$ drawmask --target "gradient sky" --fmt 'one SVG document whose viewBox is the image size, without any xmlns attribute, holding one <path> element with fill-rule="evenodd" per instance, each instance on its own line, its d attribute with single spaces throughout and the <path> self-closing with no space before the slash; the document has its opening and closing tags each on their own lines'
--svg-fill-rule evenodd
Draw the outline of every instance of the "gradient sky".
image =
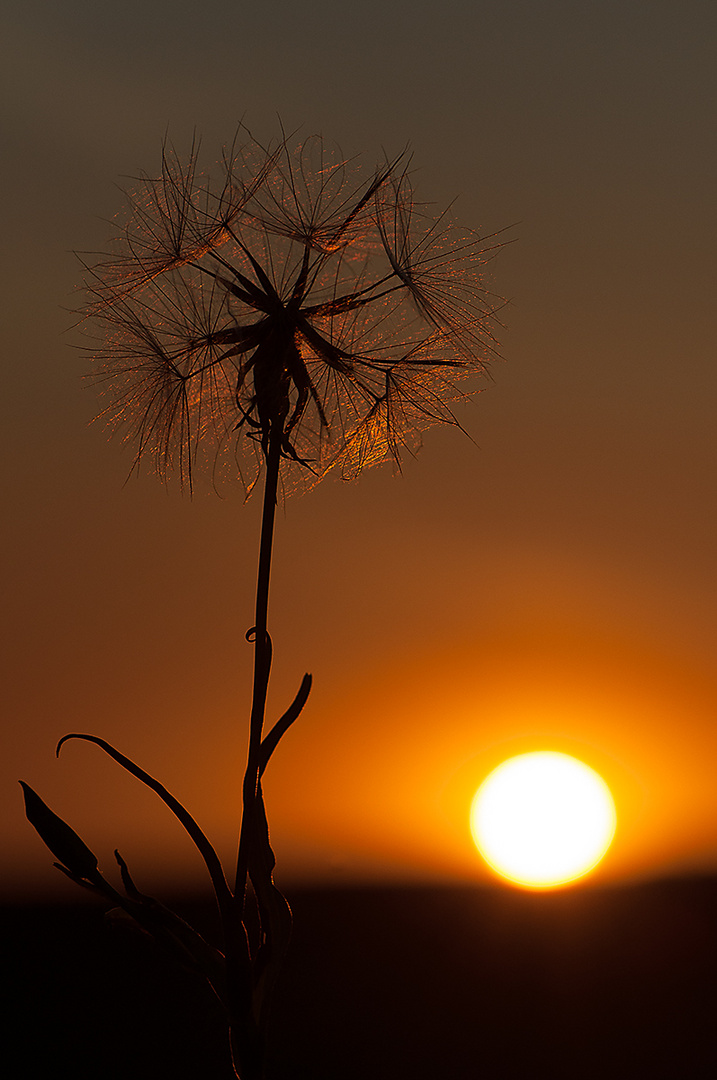
<svg viewBox="0 0 717 1080">
<path fill-rule="evenodd" d="M 252 619 L 259 504 L 200 492 L 192 501 L 148 476 L 124 485 L 132 455 L 90 421 L 99 408 L 72 325 L 80 269 L 71 251 L 102 249 L 129 175 L 156 169 L 165 132 L 181 150 L 199 131 L 208 154 L 216 156 L 242 118 L 265 141 L 284 126 L 324 134 L 368 160 L 412 146 L 419 197 L 454 204 L 462 223 L 489 231 L 515 226 L 495 268 L 495 290 L 510 300 L 493 381 L 459 416 L 474 442 L 452 429 L 434 430 L 399 479 L 380 469 L 351 486 L 330 481 L 279 511 L 270 623 L 276 651 L 269 714 L 282 712 L 307 669 L 316 680 L 310 703 L 267 771 L 265 791 L 281 880 L 299 876 L 341 882 L 357 878 L 487 881 L 468 832 L 469 799 L 488 770 L 508 755 L 530 749 L 568 750 L 597 768 L 615 791 L 619 830 L 599 880 L 717 868 L 717 717 L 714 404 L 717 387 L 714 340 L 717 7 L 709 0 L 518 0 L 403 0 L 168 3 L 25 0 L 5 5 L 0 24 L 3 132 L 3 454 L 3 755 L 0 763 L 4 888 L 73 891 L 23 818 L 19 776 L 78 830 L 110 870 L 117 845 L 145 891 L 166 879 L 200 878 L 200 861 L 165 806 L 93 746 L 74 743 L 55 761 L 56 740 L 70 730 L 100 734 L 157 776 L 189 807 L 229 861 L 233 857 L 247 729 L 252 653 L 243 636 Z"/>
</svg>

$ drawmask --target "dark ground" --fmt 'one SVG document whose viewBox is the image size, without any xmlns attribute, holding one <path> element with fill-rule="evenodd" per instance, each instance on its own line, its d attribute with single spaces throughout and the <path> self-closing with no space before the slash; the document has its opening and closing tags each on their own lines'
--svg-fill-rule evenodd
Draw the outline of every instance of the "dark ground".
<svg viewBox="0 0 717 1080">
<path fill-rule="evenodd" d="M 717 879 L 667 881 L 621 889 L 567 890 L 548 893 L 453 888 L 289 890 L 295 919 L 294 937 L 275 1005 L 272 1080 L 537 1080 L 621 1080 L 627 1078 L 690 1080 L 717 1076 Z M 5 1075 L 14 1080 L 63 1077 L 83 1080 L 229 1080 L 226 1038 L 211 995 L 188 974 L 167 967 L 143 942 L 104 923 L 102 910 L 79 894 L 76 907 L 6 906 L 3 910 L 3 968 L 10 999 L 5 1011 L 4 1062 L 18 1061 Z M 211 911 L 186 900 L 174 906 L 203 929 L 211 926 Z"/>
</svg>

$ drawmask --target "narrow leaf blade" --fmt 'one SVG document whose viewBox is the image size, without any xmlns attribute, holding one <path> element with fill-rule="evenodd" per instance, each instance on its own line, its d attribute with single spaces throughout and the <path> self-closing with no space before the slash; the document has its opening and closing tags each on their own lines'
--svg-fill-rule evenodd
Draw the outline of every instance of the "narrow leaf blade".
<svg viewBox="0 0 717 1080">
<path fill-rule="evenodd" d="M 31 787 L 23 781 L 19 781 L 24 795 L 26 816 L 48 848 L 72 874 L 85 879 L 96 880 L 98 873 L 98 862 L 96 856 L 73 829 L 49 808 Z"/>
</svg>

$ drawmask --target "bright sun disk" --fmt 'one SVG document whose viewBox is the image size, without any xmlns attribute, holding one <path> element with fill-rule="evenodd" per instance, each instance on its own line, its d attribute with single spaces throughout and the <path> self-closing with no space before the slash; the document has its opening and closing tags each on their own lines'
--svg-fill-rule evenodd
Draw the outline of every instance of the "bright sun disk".
<svg viewBox="0 0 717 1080">
<path fill-rule="evenodd" d="M 471 827 L 475 843 L 486 861 L 499 875 L 518 884 L 535 888 L 545 888 L 565 884 L 587 874 L 604 856 L 613 838 L 616 821 L 614 802 L 606 784 L 596 772 L 579 760 L 563 753 L 543 751 L 519 755 L 504 762 L 489 775 L 478 790 L 471 806 Z"/>
</svg>

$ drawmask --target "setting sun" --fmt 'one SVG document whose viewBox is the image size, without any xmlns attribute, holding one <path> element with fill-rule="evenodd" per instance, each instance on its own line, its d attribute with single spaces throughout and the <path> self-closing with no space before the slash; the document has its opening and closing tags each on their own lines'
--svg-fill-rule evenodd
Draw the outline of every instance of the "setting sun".
<svg viewBox="0 0 717 1080">
<path fill-rule="evenodd" d="M 542 751 L 519 755 L 504 762 L 489 775 L 477 792 L 471 807 L 471 827 L 475 843 L 486 861 L 497 874 L 515 883 L 534 888 L 547 888 L 565 884 L 587 874 L 604 856 L 613 838 L 616 819 L 614 804 L 610 791 L 600 776 L 581 761 L 562 753 Z"/>
</svg>

